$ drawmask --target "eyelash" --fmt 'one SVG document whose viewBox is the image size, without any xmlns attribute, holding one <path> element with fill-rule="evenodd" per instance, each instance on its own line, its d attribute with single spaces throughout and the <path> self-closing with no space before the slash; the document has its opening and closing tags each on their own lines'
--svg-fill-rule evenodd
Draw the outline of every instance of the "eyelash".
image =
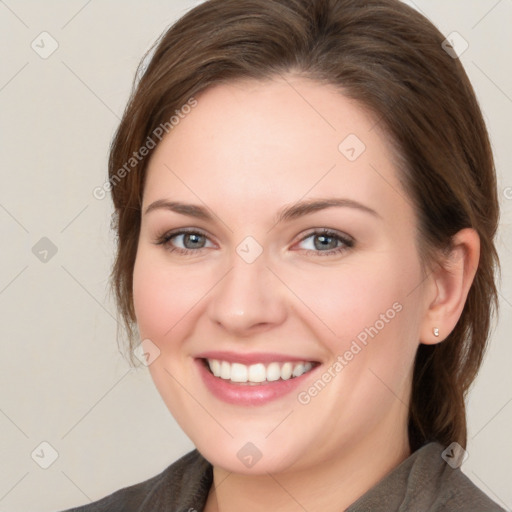
<svg viewBox="0 0 512 512">
<path fill-rule="evenodd" d="M 338 255 L 354 247 L 355 243 L 354 239 L 348 236 L 335 231 L 324 228 L 312 231 L 302 238 L 297 243 L 303 242 L 309 238 L 316 236 L 324 236 L 336 239 L 344 245 L 333 249 L 323 251 L 307 249 L 301 249 L 308 254 L 313 253 L 320 256 Z M 208 239 L 206 234 L 199 230 L 191 228 L 189 229 L 184 228 L 177 231 L 168 232 L 158 237 L 155 243 L 157 245 L 167 246 L 167 250 L 172 253 L 177 253 L 185 256 L 195 254 L 206 248 L 192 249 L 184 249 L 173 246 L 170 243 L 172 239 L 180 235 L 193 234 L 203 236 Z"/>
</svg>

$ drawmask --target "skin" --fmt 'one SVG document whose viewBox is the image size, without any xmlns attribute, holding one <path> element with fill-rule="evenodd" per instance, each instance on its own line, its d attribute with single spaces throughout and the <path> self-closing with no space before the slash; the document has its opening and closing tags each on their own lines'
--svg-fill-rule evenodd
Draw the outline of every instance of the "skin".
<svg viewBox="0 0 512 512">
<path fill-rule="evenodd" d="M 214 465 L 214 481 L 205 510 L 342 510 L 350 505 L 410 454 L 407 436 L 407 417 L 414 356 L 420 343 L 440 343 L 454 327 L 460 315 L 478 263 L 479 239 L 469 228 L 455 235 L 453 253 L 425 274 L 416 245 L 417 216 L 399 181 L 390 145 L 370 114 L 332 87 L 293 74 L 266 82 L 242 81 L 211 87 L 197 97 L 198 105 L 159 145 L 150 159 L 144 191 L 141 229 L 134 273 L 134 303 L 141 339 L 150 339 L 161 352 L 149 367 L 156 386 L 172 414 L 200 451 Z M 298 390 L 269 403 L 253 407 L 226 403 L 211 394 L 200 379 L 195 355 L 208 350 L 224 350 L 239 353 L 267 352 L 292 355 L 321 363 Z M 305 391 L 347 351 L 356 337 L 396 304 L 401 308 L 329 383 L 305 405 L 297 400 L 298 392 Z M 276 223 L 278 212 L 301 201 L 321 198 L 346 198 L 372 209 L 375 215 L 354 207 L 331 207 Z M 344 251 L 323 255 L 310 231 L 323 227 L 354 239 L 352 248 L 335 239 L 330 241 Z M 162 208 L 146 209 L 157 200 L 177 201 L 207 208 L 213 218 L 209 221 Z M 206 235 L 199 250 L 181 235 L 162 245 L 156 243 L 163 234 L 182 228 L 194 228 Z M 355 161 L 349 161 L 337 147 L 350 134 L 355 134 L 367 147 Z M 248 236 L 252 236 L 263 251 L 255 261 L 247 264 L 235 249 Z M 255 444 L 262 458 L 250 469 L 236 455 L 247 442 Z M 189 255 L 172 249 L 183 249 L 186 242 Z M 433 336 L 433 327 L 439 328 L 440 337 Z"/>
</svg>

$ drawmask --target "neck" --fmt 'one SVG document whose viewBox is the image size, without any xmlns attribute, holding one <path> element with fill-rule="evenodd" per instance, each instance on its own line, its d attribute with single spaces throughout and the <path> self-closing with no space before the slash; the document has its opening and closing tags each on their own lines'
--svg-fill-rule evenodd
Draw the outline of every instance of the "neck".
<svg viewBox="0 0 512 512">
<path fill-rule="evenodd" d="M 321 510 L 325 512 L 344 510 L 378 482 L 387 474 L 411 454 L 406 433 L 397 437 L 396 432 L 391 432 L 383 439 L 381 435 L 366 439 L 364 443 L 348 450 L 342 456 L 338 454 L 316 466 L 300 471 L 291 470 L 284 473 L 257 475 L 244 475 L 231 473 L 221 468 L 214 467 L 214 479 L 207 502 L 205 512 L 232 512 L 236 511 L 253 512 L 264 510 L 279 510 L 285 512 L 312 510 Z"/>
</svg>

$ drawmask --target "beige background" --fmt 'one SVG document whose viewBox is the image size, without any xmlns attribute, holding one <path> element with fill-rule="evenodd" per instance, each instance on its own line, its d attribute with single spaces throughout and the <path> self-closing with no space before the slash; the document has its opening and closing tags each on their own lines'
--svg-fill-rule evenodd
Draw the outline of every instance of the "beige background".
<svg viewBox="0 0 512 512">
<path fill-rule="evenodd" d="M 174 422 L 154 388 L 146 369 L 132 371 L 117 351 L 115 309 L 106 287 L 114 240 L 109 230 L 110 202 L 93 198 L 92 190 L 105 181 L 108 146 L 128 96 L 134 71 L 141 56 L 161 31 L 197 2 L 181 0 L 153 0 L 146 2 L 111 0 L 52 1 L 0 0 L 1 67 L 0 80 L 1 185 L 0 190 L 0 303 L 2 336 L 0 366 L 0 511 L 52 511 L 95 500 L 119 488 L 153 476 L 193 447 Z M 512 118 L 512 30 L 512 0 L 412 0 L 446 35 L 456 30 L 470 45 L 461 58 L 477 91 L 492 137 L 498 170 L 502 216 L 499 246 L 503 264 L 502 311 L 487 358 L 469 399 L 469 457 L 462 468 L 468 476 L 507 510 L 512 510 L 512 442 L 509 437 L 512 423 L 512 348 L 510 342 L 512 299 L 511 251 L 512 245 L 512 159 L 510 149 L 510 126 Z M 39 443 L 48 442 L 59 456 L 47 470 L 39 466 L 51 461 L 52 449 Z M 39 241 L 38 250 L 49 250 L 44 263 L 32 251 Z M 51 50 L 52 39 L 59 43 L 56 52 L 44 59 L 39 54 Z M 46 236 L 58 251 L 53 255 L 47 241 L 39 242 Z"/>
</svg>

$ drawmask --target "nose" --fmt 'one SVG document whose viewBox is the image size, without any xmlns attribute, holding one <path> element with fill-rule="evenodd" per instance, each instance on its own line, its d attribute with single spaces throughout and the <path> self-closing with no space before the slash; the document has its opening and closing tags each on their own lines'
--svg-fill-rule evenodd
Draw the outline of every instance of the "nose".
<svg viewBox="0 0 512 512">
<path fill-rule="evenodd" d="M 209 319 L 234 337 L 244 337 L 276 327 L 285 321 L 287 314 L 285 290 L 282 283 L 267 266 L 263 256 L 252 263 L 247 263 L 235 255 L 231 269 L 214 289 L 208 308 Z"/>
</svg>

